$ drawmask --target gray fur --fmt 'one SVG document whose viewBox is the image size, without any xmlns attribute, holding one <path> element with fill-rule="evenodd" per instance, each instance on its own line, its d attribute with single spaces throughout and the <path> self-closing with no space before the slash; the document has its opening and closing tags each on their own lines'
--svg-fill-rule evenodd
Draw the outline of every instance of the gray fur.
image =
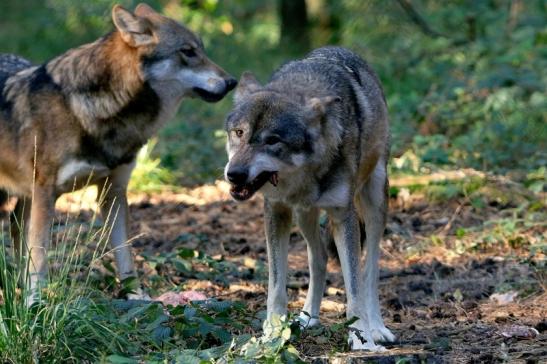
<svg viewBox="0 0 547 364">
<path fill-rule="evenodd" d="M 231 194 L 238 200 L 249 199 L 258 189 L 265 197 L 265 221 L 270 267 L 268 302 L 268 316 L 286 313 L 286 295 L 285 291 L 288 232 L 291 222 L 291 210 L 296 213 L 298 224 L 307 242 L 311 281 L 302 319 L 306 326 L 318 323 L 319 306 L 325 285 L 326 253 L 327 237 L 321 237 L 317 215 L 320 209 L 325 210 L 329 217 L 343 272 L 348 302 L 347 313 L 348 319 L 356 315 L 359 319 L 353 326 L 360 331 L 365 343 L 352 331 L 350 337 L 353 349 L 383 350 L 383 347 L 375 345 L 374 340 L 394 340 L 394 335 L 384 326 L 380 311 L 377 288 L 379 248 L 387 211 L 387 176 L 386 167 L 389 151 L 389 127 L 386 102 L 379 80 L 367 63 L 352 51 L 337 47 L 326 47 L 315 50 L 303 59 L 287 63 L 274 73 L 269 83 L 262 86 L 248 73 L 243 75 L 235 94 L 235 106 L 225 123 L 228 138 L 227 149 L 230 158 L 225 170 L 226 177 L 232 184 Z M 367 250 L 367 268 L 361 269 L 360 224 L 366 222 Z"/>
</svg>

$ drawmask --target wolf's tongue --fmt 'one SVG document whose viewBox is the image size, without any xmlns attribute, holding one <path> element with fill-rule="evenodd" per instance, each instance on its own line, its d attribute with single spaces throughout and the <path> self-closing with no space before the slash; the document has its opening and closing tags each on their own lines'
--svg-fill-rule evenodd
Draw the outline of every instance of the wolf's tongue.
<svg viewBox="0 0 547 364">
<path fill-rule="evenodd" d="M 269 181 L 273 186 L 277 186 L 278 182 L 278 176 L 277 172 L 273 172 L 275 173 L 272 173 L 269 179 Z"/>
</svg>

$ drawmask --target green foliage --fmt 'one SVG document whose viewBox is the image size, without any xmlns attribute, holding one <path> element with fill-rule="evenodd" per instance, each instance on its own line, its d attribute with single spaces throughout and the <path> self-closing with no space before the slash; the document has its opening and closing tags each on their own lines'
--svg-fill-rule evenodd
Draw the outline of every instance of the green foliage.
<svg viewBox="0 0 547 364">
<path fill-rule="evenodd" d="M 229 286 L 229 279 L 234 277 L 239 278 L 252 276 L 251 269 L 246 267 L 241 267 L 232 262 L 224 260 L 224 257 L 212 257 L 207 255 L 202 252 L 184 248 L 182 248 L 175 252 L 164 252 L 157 254 L 143 254 L 150 266 L 158 272 L 160 272 L 166 269 L 173 268 L 178 276 L 209 281 L 225 286 Z"/>
<path fill-rule="evenodd" d="M 270 363 L 303 363 L 296 349 L 288 343 L 295 328 L 297 336 L 300 332 L 298 324 L 294 324 L 285 317 L 273 316 L 271 319 L 264 322 L 263 329 L 263 335 L 259 338 L 252 338 L 241 347 L 240 354 L 245 361 L 256 361 Z"/>
<path fill-rule="evenodd" d="M 399 155 L 410 149 L 425 163 L 501 171 L 536 168 L 545 164 L 547 132 L 545 121 L 547 72 L 546 43 L 545 38 L 547 13 L 543 4 L 527 2 L 516 16 L 514 24 L 509 21 L 509 1 L 440 4 L 434 1 L 414 1 L 415 6 L 432 28 L 442 34 L 434 37 L 425 34 L 407 18 L 401 22 L 402 11 L 395 1 L 381 4 L 373 2 L 349 2 L 347 10 L 353 13 L 365 14 L 365 20 L 352 22 L 344 42 L 362 49 L 378 70 L 384 83 L 391 112 L 395 151 Z"/>
<path fill-rule="evenodd" d="M 28 298 L 30 294 L 27 284 L 29 277 L 22 274 L 20 267 L 26 267 L 29 263 L 25 258 L 15 259 L 14 253 L 8 254 L 6 241 L 2 241 L 0 245 L 0 344 L 0 361 L 8 363 L 59 362 L 78 362 L 100 357 L 102 351 L 109 350 L 116 351 L 128 345 L 129 337 L 118 334 L 116 328 L 96 319 L 102 312 L 101 306 L 91 299 L 91 291 L 86 283 L 90 267 L 80 270 L 82 282 L 72 279 L 71 275 L 82 267 L 78 251 L 80 242 L 95 243 L 97 247 L 91 260 L 91 265 L 103 253 L 105 238 L 108 233 L 104 228 L 87 233 L 76 227 L 63 235 L 61 244 L 70 236 L 78 236 L 73 242 L 71 250 L 67 250 L 65 244 L 51 254 L 52 265 L 60 267 L 51 271 L 46 286 L 37 293 L 39 300 L 29 307 Z"/>
<path fill-rule="evenodd" d="M 289 344 L 286 329 L 278 339 L 276 332 L 267 332 L 267 338 L 254 338 L 249 333 L 252 322 L 257 320 L 242 303 L 211 299 L 193 302 L 185 305 L 165 308 L 159 302 L 129 301 L 109 298 L 94 288 L 93 272 L 104 257 L 104 243 L 109 232 L 102 228 L 85 228 L 66 221 L 69 231 L 62 233 L 60 248 L 53 251 L 50 257 L 52 265 L 61 267 L 50 272 L 47 283 L 39 293 L 39 300 L 30 307 L 25 303 L 28 292 L 25 282 L 12 256 L 6 250 L 4 241 L 0 246 L 0 361 L 8 363 L 59 362 L 80 362 L 84 361 L 116 363 L 159 362 L 248 362 L 250 347 L 265 353 L 254 362 L 298 362 L 298 352 Z M 181 276 L 224 282 L 227 274 L 240 276 L 246 269 L 193 250 L 181 249 L 173 253 L 154 258 L 148 257 L 150 266 L 160 270 L 162 264 L 173 265 Z M 81 243 L 97 246 L 91 257 L 82 254 Z M 134 282 L 127 281 L 122 284 L 129 293 L 134 287 Z M 111 265 L 103 263 L 109 274 L 114 271 Z"/>
<path fill-rule="evenodd" d="M 136 167 L 133 171 L 129 186 L 129 190 L 137 192 L 152 192 L 161 190 L 168 186 L 174 185 L 176 177 L 173 172 L 161 165 L 161 159 L 152 157 L 152 152 L 156 146 L 157 140 L 152 138 L 139 152 L 137 156 L 137 163 Z"/>
<path fill-rule="evenodd" d="M 547 131 L 545 126 L 547 103 L 545 86 L 547 82 L 547 10 L 542 2 L 522 2 L 522 7 L 511 13 L 509 0 L 441 3 L 431 0 L 412 1 L 413 5 L 426 21 L 433 34 L 426 33 L 407 16 L 397 2 L 343 0 L 339 2 L 321 1 L 309 8 L 312 46 L 317 47 L 333 41 L 356 50 L 367 58 L 381 76 L 391 113 L 394 155 L 400 156 L 409 151 L 415 154 L 418 162 L 448 168 L 467 167 L 504 172 L 513 169 L 537 169 L 546 163 Z M 169 2 L 157 0 L 150 4 L 166 14 L 185 23 L 203 37 L 210 57 L 236 76 L 249 68 L 264 82 L 274 69 L 289 59 L 306 54 L 307 49 L 296 50 L 280 42 L 280 24 L 275 2 L 248 0 L 233 2 L 184 0 Z M 10 1 L 0 3 L 0 39 L 3 52 L 15 52 L 41 62 L 73 46 L 95 39 L 112 27 L 109 15 L 113 0 L 96 0 L 81 2 L 58 0 L 40 2 L 36 0 Z M 215 105 L 186 100 L 175 120 L 161 132 L 156 152 L 163 165 L 174 171 L 178 181 L 188 185 L 221 179 L 225 156 L 222 123 L 231 105 L 230 97 Z M 143 188 L 148 189 L 149 184 L 165 183 L 162 177 L 155 181 L 145 182 Z M 138 1 L 125 0 L 122 4 L 131 9 Z"/>
</svg>

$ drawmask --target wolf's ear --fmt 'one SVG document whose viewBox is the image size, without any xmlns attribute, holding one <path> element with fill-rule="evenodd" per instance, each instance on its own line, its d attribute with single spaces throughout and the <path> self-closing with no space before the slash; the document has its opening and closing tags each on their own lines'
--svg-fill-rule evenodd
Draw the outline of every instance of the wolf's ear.
<svg viewBox="0 0 547 364">
<path fill-rule="evenodd" d="M 140 3 L 140 4 L 136 6 L 134 13 L 138 16 L 142 17 L 146 17 L 152 15 L 156 15 L 158 14 L 153 8 L 148 5 L 144 3 Z"/>
<path fill-rule="evenodd" d="M 124 42 L 133 47 L 139 47 L 152 45 L 157 43 L 157 41 L 153 34 L 151 25 L 149 21 L 134 14 L 119 5 L 115 5 L 112 10 L 112 19 Z"/>
<path fill-rule="evenodd" d="M 242 74 L 234 95 L 234 99 L 235 103 L 240 102 L 243 98 L 261 88 L 262 88 L 259 82 L 251 72 L 246 71 Z"/>
<path fill-rule="evenodd" d="M 342 99 L 338 96 L 326 96 L 322 97 L 314 97 L 308 100 L 306 106 L 308 110 L 308 114 L 311 119 L 322 119 L 327 112 L 330 106 L 334 104 L 339 103 Z"/>
</svg>

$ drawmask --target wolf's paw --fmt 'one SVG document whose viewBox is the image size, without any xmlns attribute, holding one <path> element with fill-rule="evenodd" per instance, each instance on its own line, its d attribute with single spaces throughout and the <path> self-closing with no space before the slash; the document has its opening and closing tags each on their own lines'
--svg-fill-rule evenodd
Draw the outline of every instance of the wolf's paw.
<svg viewBox="0 0 547 364">
<path fill-rule="evenodd" d="M 372 339 L 363 338 L 363 335 L 357 335 L 354 331 L 350 331 L 348 340 L 350 347 L 352 351 L 363 350 L 374 352 L 385 352 L 386 348 L 380 345 L 376 345 Z"/>
<path fill-rule="evenodd" d="M 394 342 L 396 339 L 395 335 L 387 328 L 382 324 L 378 325 L 371 325 L 370 329 L 372 337 L 374 341 L 385 342 Z"/>
<path fill-rule="evenodd" d="M 319 318 L 310 316 L 309 314 L 305 312 L 301 312 L 297 318 L 295 319 L 303 329 L 308 328 L 316 326 L 320 324 L 320 322 Z"/>
</svg>

